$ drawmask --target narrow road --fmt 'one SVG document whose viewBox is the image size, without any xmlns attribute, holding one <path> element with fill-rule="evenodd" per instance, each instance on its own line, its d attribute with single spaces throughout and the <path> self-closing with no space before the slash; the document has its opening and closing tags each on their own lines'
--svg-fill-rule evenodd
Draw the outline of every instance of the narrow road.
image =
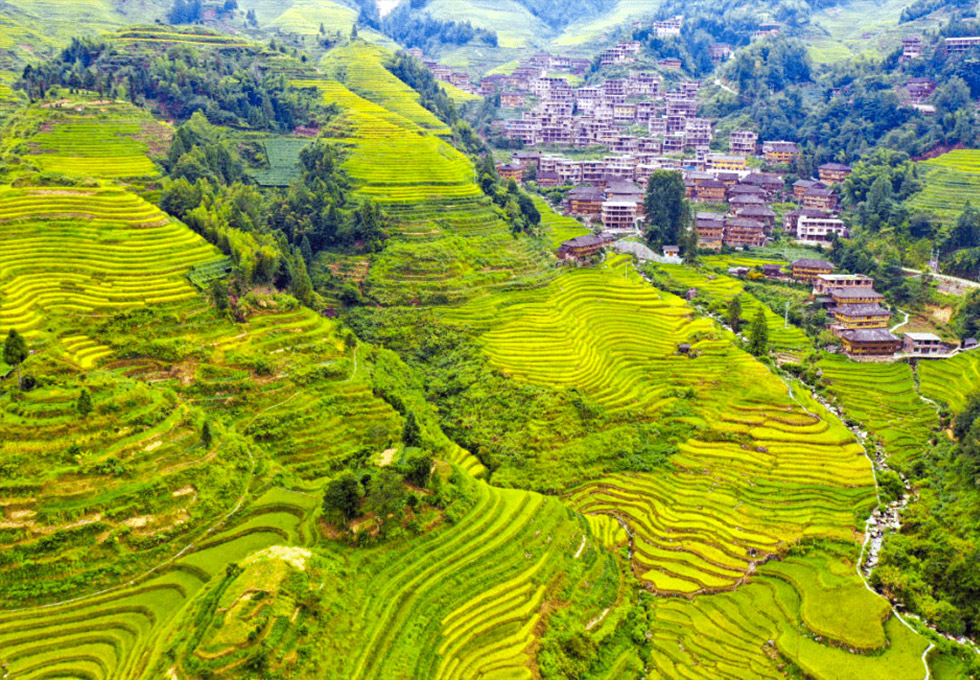
<svg viewBox="0 0 980 680">
<path fill-rule="evenodd" d="M 904 320 L 900 323 L 894 326 L 890 330 L 890 332 L 893 333 L 899 328 L 907 324 L 910 316 L 908 312 L 904 312 L 896 308 L 896 311 L 902 312 L 904 315 Z"/>
<path fill-rule="evenodd" d="M 925 273 L 925 275 L 938 281 L 945 283 L 950 286 L 973 289 L 980 288 L 980 282 L 970 280 L 931 272 Z M 918 270 L 903 267 L 902 271 L 907 273 L 921 275 L 924 273 Z"/>
</svg>

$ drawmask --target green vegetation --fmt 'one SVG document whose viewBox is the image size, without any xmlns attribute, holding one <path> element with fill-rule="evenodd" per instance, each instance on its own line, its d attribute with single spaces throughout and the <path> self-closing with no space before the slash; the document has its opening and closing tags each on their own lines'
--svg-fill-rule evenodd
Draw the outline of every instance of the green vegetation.
<svg viewBox="0 0 980 680">
<path fill-rule="evenodd" d="M 966 204 L 980 205 L 980 151 L 972 150 L 955 150 L 938 157 L 918 163 L 919 168 L 925 170 L 922 176 L 924 185 L 922 191 L 914 196 L 909 202 L 910 208 L 931 212 L 946 220 L 953 220 L 963 209 Z"/>
<path fill-rule="evenodd" d="M 711 255 L 704 266 L 652 265 L 641 273 L 629 257 L 604 253 L 587 266 L 566 266 L 552 254 L 561 242 L 590 230 L 500 176 L 448 96 L 416 61 L 352 39 L 320 58 L 209 29 L 160 25 L 118 30 L 102 42 L 79 41 L 26 73 L 21 84 L 35 101 L 10 119 L 0 197 L 0 330 L 6 338 L 0 392 L 0 663 L 12 678 L 576 678 L 707 677 L 922 678 L 927 638 L 908 628 L 856 573 L 866 519 L 881 499 L 866 451 L 846 426 L 796 382 L 786 382 L 770 366 L 809 353 L 812 338 L 778 314 L 781 301 L 800 302 L 803 288 L 738 281 L 715 271 L 757 257 Z M 869 393 L 874 404 L 856 413 L 896 460 L 925 479 L 936 459 L 915 448 L 932 435 L 931 408 L 916 400 L 913 369 L 888 365 L 865 372 L 836 359 L 821 359 L 824 383 L 847 412 Z M 926 581 L 944 551 L 894 543 L 876 583 L 953 632 L 972 631 L 967 557 L 950 565 L 940 586 Z M 503 6 L 474 3 L 473 23 L 516 10 L 552 34 L 592 30 L 629 9 L 604 0 L 579 4 L 559 16 L 557 3 L 524 0 Z M 653 240 L 680 240 L 689 215 L 672 174 L 663 187 L 672 200 Z M 962 470 L 976 457 L 975 403 L 956 424 Z M 317 51 L 350 26 L 351 12 L 329 5 L 336 24 L 315 30 Z M 290 14 L 296 22 L 307 5 L 286 3 L 246 14 L 250 26 Z M 970 667 L 945 646 L 936 667 L 950 674 Z M 419 21 L 447 10 L 437 0 L 407 9 Z M 972 556 L 972 534 L 965 532 L 946 546 Z M 956 504 L 938 519 L 965 525 L 966 508 Z M 714 319 L 741 319 L 745 342 Z M 242 13 L 229 4 L 209 9 L 235 23 Z M 175 119 L 173 129 L 152 121 L 142 106 Z M 922 570 L 898 566 L 916 554 L 929 555 Z M 918 369 L 924 394 L 942 381 Z M 924 503 L 947 501 L 939 485 Z M 173 19 L 198 9 L 182 1 Z M 676 294 L 699 289 L 692 304 Z"/>
</svg>

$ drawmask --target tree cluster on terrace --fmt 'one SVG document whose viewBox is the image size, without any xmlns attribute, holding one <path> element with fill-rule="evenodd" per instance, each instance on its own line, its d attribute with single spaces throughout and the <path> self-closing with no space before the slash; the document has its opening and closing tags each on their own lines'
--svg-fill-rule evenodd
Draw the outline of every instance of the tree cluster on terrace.
<svg viewBox="0 0 980 680">
<path fill-rule="evenodd" d="M 248 183 L 244 168 L 235 148 L 199 113 L 176 132 L 169 156 L 170 175 L 163 185 L 160 207 L 184 221 L 231 257 L 245 283 L 271 284 L 281 289 L 291 289 L 301 301 L 308 303 L 312 297 L 307 269 L 318 251 L 332 249 L 379 250 L 385 237 L 385 218 L 378 206 L 368 201 L 357 203 L 347 198 L 350 187 L 339 167 L 339 152 L 325 141 L 318 140 L 300 152 L 301 175 L 287 190 L 262 190 Z"/>
<path fill-rule="evenodd" d="M 213 124 L 264 130 L 290 131 L 298 126 L 312 124 L 316 119 L 319 100 L 313 91 L 291 87 L 283 74 L 265 69 L 265 56 L 260 51 L 244 48 L 217 52 L 176 45 L 149 56 L 136 50 L 94 40 L 75 38 L 55 59 L 39 65 L 25 67 L 19 83 L 32 100 L 42 98 L 52 86 L 92 90 L 111 95 L 125 94 L 134 104 L 152 102 L 172 118 L 183 121 L 198 111 L 204 112 Z"/>
</svg>

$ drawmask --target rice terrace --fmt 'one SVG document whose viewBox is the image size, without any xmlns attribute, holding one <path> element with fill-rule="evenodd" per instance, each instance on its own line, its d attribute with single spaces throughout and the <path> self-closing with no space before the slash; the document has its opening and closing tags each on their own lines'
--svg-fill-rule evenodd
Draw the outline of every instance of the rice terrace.
<svg viewBox="0 0 980 680">
<path fill-rule="evenodd" d="M 980 31 L 976 4 L 960 0 L 679 2 L 672 0 L 9 0 L 0 2 L 0 678 L 7 680 L 623 680 L 967 680 L 980 677 Z"/>
</svg>

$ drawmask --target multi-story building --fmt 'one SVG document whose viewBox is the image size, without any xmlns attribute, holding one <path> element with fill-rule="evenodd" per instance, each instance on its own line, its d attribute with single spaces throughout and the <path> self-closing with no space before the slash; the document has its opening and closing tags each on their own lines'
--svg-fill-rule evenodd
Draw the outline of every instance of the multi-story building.
<svg viewBox="0 0 980 680">
<path fill-rule="evenodd" d="M 787 141 L 767 141 L 763 143 L 763 154 L 769 163 L 773 164 L 792 163 L 799 155 L 799 151 L 798 147 L 795 143 Z"/>
<path fill-rule="evenodd" d="M 698 236 L 698 242 L 699 248 L 714 250 L 720 250 L 723 244 L 725 228 L 724 218 L 721 214 L 706 212 L 697 212 L 695 218 L 695 226 Z"/>
<path fill-rule="evenodd" d="M 873 288 L 874 282 L 873 278 L 858 274 L 832 274 L 833 264 L 822 260 L 817 261 L 830 268 L 825 272 L 820 272 L 811 277 L 814 285 L 813 290 L 813 296 L 829 296 L 831 291 L 835 289 L 850 288 L 860 289 L 865 288 Z M 806 262 L 815 262 L 813 261 L 802 260 Z"/>
<path fill-rule="evenodd" d="M 884 357 L 893 356 L 902 347 L 902 341 L 887 330 L 882 328 L 873 329 L 848 329 L 840 332 L 840 337 L 844 345 L 845 352 L 852 357 Z"/>
<path fill-rule="evenodd" d="M 835 217 L 818 218 L 814 217 L 801 216 L 796 222 L 796 239 L 798 243 L 812 246 L 831 244 L 835 237 L 845 239 L 848 235 L 848 229 L 843 221 Z"/>
<path fill-rule="evenodd" d="M 735 214 L 739 217 L 755 220 L 761 222 L 765 225 L 767 234 L 771 232 L 775 224 L 775 212 L 767 206 L 746 206 L 737 210 Z"/>
<path fill-rule="evenodd" d="M 741 156 L 717 154 L 708 154 L 706 158 L 707 167 L 712 170 L 728 172 L 744 172 L 747 166 L 745 158 Z"/>
<path fill-rule="evenodd" d="M 792 262 L 791 266 L 792 278 L 806 282 L 815 280 L 821 276 L 830 274 L 835 268 L 833 264 L 827 261 L 819 259 L 803 258 Z"/>
<path fill-rule="evenodd" d="M 726 194 L 726 188 L 723 183 L 714 179 L 709 179 L 696 184 L 694 188 L 694 199 L 699 202 L 718 203 L 724 203 Z"/>
<path fill-rule="evenodd" d="M 829 290 L 830 297 L 833 303 L 838 306 L 861 304 L 879 304 L 884 300 L 883 296 L 872 288 L 864 287 L 845 287 L 841 288 L 833 288 Z"/>
<path fill-rule="evenodd" d="M 657 37 L 679 36 L 681 32 L 683 16 L 676 16 L 671 18 L 663 20 L 655 21 L 652 26 L 654 32 Z"/>
<path fill-rule="evenodd" d="M 826 163 L 819 166 L 818 173 L 821 183 L 829 184 L 842 182 L 846 177 L 852 173 L 851 167 L 845 164 L 837 163 Z"/>
<path fill-rule="evenodd" d="M 889 311 L 877 304 L 850 304 L 834 308 L 833 314 L 838 330 L 853 329 L 880 328 L 887 328 L 891 315 Z"/>
<path fill-rule="evenodd" d="M 923 48 L 923 43 L 921 35 L 911 35 L 902 38 L 903 53 L 900 59 L 903 62 L 912 60 L 922 56 Z"/>
<path fill-rule="evenodd" d="M 910 101 L 914 104 L 919 104 L 923 103 L 930 98 L 937 88 L 937 83 L 929 78 L 924 78 L 918 77 L 909 79 L 905 84 L 905 88 L 908 93 Z"/>
<path fill-rule="evenodd" d="M 948 353 L 949 349 L 939 336 L 931 333 L 921 333 L 912 332 L 904 334 L 903 343 L 903 351 L 909 354 L 920 356 L 926 356 L 943 355 Z"/>
<path fill-rule="evenodd" d="M 709 57 L 713 63 L 717 63 L 725 61 L 731 57 L 732 53 L 732 46 L 726 43 L 714 43 L 709 46 Z"/>
<path fill-rule="evenodd" d="M 603 193 L 599 188 L 588 185 L 580 185 L 572 189 L 567 196 L 568 213 L 585 217 L 599 217 L 602 213 L 602 205 L 605 199 Z"/>
<path fill-rule="evenodd" d="M 953 53 L 964 52 L 974 48 L 980 47 L 980 36 L 973 36 L 969 37 L 951 37 L 945 38 L 944 46 L 947 53 Z"/>
<path fill-rule="evenodd" d="M 744 156 L 752 156 L 756 154 L 758 139 L 758 133 L 746 130 L 738 130 L 730 133 L 729 142 L 729 153 Z"/>
<path fill-rule="evenodd" d="M 620 201 L 614 200 L 607 200 L 602 203 L 601 216 L 604 231 L 612 233 L 632 234 L 637 232 L 637 202 L 629 200 Z"/>
<path fill-rule="evenodd" d="M 729 215 L 725 219 L 724 244 L 733 247 L 763 247 L 767 241 L 764 224 L 758 221 Z"/>
<path fill-rule="evenodd" d="M 832 190 L 827 188 L 812 187 L 804 193 L 802 203 L 804 208 L 817 210 L 832 211 L 836 208 L 837 202 L 837 196 Z"/>
</svg>

